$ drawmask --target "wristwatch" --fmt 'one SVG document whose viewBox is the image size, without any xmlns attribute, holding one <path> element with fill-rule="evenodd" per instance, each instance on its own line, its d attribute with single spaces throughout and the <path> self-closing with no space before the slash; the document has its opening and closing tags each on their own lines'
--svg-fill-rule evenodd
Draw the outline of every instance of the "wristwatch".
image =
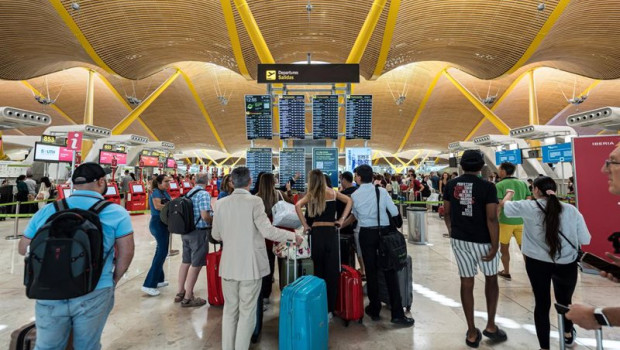
<svg viewBox="0 0 620 350">
<path fill-rule="evenodd" d="M 611 326 L 606 316 L 604 315 L 603 310 L 602 308 L 595 308 L 594 313 L 594 315 L 599 325 L 604 326 Z"/>
</svg>

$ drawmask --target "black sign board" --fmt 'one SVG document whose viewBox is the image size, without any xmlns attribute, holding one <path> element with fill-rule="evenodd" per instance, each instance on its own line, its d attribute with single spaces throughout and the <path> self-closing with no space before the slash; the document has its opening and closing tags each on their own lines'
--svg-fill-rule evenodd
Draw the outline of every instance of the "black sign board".
<svg viewBox="0 0 620 350">
<path fill-rule="evenodd" d="M 289 180 L 297 174 L 299 174 L 299 179 L 295 181 L 293 188 L 300 191 L 304 191 L 306 170 L 305 167 L 305 150 L 302 148 L 285 148 L 280 150 L 280 167 L 279 178 L 280 186 L 285 186 L 287 181 Z"/>
<path fill-rule="evenodd" d="M 338 95 L 318 95 L 313 97 L 312 107 L 313 139 L 338 139 L 338 124 L 339 116 Z"/>
<path fill-rule="evenodd" d="M 253 183 L 256 184 L 257 177 L 260 172 L 272 173 L 272 152 L 271 148 L 250 148 L 246 154 L 246 167 L 249 168 Z"/>
<path fill-rule="evenodd" d="M 272 139 L 272 112 L 271 95 L 245 95 L 246 134 L 247 140 L 260 139 Z"/>
<path fill-rule="evenodd" d="M 321 83 L 325 84 L 336 83 L 359 83 L 359 64 L 264 64 L 258 64 L 258 83 Z"/>
<path fill-rule="evenodd" d="M 371 139 L 372 119 L 372 95 L 351 95 L 346 98 L 346 139 L 364 139 L 369 140 Z"/>
<path fill-rule="evenodd" d="M 305 95 L 284 95 L 279 100 L 280 132 L 280 139 L 289 139 L 293 138 L 298 139 L 305 139 Z"/>
</svg>

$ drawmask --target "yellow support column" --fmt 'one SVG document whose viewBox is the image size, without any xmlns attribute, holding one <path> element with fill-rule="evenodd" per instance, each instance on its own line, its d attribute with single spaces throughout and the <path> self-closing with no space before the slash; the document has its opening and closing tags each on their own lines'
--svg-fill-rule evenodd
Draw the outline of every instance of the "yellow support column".
<svg viewBox="0 0 620 350">
<path fill-rule="evenodd" d="M 83 124 L 90 125 L 94 125 L 94 87 L 95 71 L 88 69 L 88 77 L 86 98 L 84 111 Z M 89 153 L 91 149 L 93 144 L 93 140 L 82 139 L 82 148 L 81 153 L 82 159 L 85 159 Z"/>
<path fill-rule="evenodd" d="M 139 105 L 132 111 L 122 120 L 113 128 L 112 133 L 114 135 L 122 134 L 164 91 L 176 80 L 181 73 L 178 69 L 176 72 L 154 91 Z"/>
<path fill-rule="evenodd" d="M 388 15 L 384 31 L 383 39 L 380 51 L 375 68 L 372 77 L 368 80 L 374 80 L 378 79 L 381 75 L 385 66 L 390 49 L 393 36 L 394 30 L 398 15 L 400 6 L 401 0 L 391 0 L 389 8 Z"/>
<path fill-rule="evenodd" d="M 537 99 L 536 89 L 535 82 L 534 74 L 534 70 L 530 70 L 528 73 L 529 83 L 529 125 L 539 125 L 539 119 Z"/>
<path fill-rule="evenodd" d="M 230 0 L 220 0 L 228 32 L 232 50 L 240 73 L 243 76 L 248 80 L 252 80 L 252 79 L 245 63 L 238 33 L 231 4 L 230 5 Z"/>
<path fill-rule="evenodd" d="M 262 34 L 246 1 L 244 0 L 234 0 L 235 5 L 255 49 L 261 63 L 271 64 L 275 63 L 270 51 Z"/>
<path fill-rule="evenodd" d="M 482 113 L 484 117 L 490 121 L 502 134 L 507 135 L 509 134 L 510 128 L 475 96 L 447 72 L 447 70 L 444 70 L 443 73 L 464 96 Z"/>
<path fill-rule="evenodd" d="M 349 55 L 347 59 L 346 63 L 359 63 L 371 38 L 387 0 L 375 0 L 358 35 Z"/>
</svg>

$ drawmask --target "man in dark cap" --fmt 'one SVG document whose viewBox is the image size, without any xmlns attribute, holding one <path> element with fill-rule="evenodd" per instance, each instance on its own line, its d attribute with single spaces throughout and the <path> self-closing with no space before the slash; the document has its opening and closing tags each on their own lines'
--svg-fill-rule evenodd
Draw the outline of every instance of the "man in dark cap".
<svg viewBox="0 0 620 350">
<path fill-rule="evenodd" d="M 103 263 L 103 269 L 96 288 L 86 295 L 64 300 L 36 300 L 35 313 L 37 333 L 35 345 L 37 349 L 65 349 L 71 332 L 73 332 L 73 348 L 78 349 L 101 349 L 100 341 L 103 329 L 114 304 L 114 287 L 127 270 L 133 258 L 134 250 L 133 230 L 129 213 L 118 204 L 110 204 L 98 214 L 102 227 L 104 251 L 107 257 Z M 67 207 L 87 210 L 103 199 L 107 189 L 106 175 L 110 173 L 109 169 L 105 170 L 98 164 L 90 162 L 80 165 L 71 176 L 75 192 L 66 199 Z M 54 204 L 49 204 L 35 214 L 29 223 L 19 244 L 19 254 L 25 255 L 27 248 L 37 232 L 56 211 Z M 110 253 L 116 247 L 115 255 Z"/>
<path fill-rule="evenodd" d="M 485 164 L 482 154 L 476 150 L 466 150 L 463 155 L 460 162 L 464 174 L 448 182 L 444 191 L 445 222 L 451 239 L 452 248 L 456 259 L 461 280 L 461 299 L 468 326 L 466 337 L 466 344 L 471 347 L 478 348 L 483 334 L 493 341 L 498 342 L 507 340 L 506 333 L 494 324 L 499 294 L 497 275 L 500 256 L 498 252 L 499 236 L 499 224 L 497 216 L 498 201 L 496 188 L 493 184 L 481 178 L 481 171 Z M 474 319 L 474 279 L 479 267 L 485 276 L 485 292 L 487 305 L 488 319 L 486 327 L 482 334 L 475 326 Z"/>
</svg>

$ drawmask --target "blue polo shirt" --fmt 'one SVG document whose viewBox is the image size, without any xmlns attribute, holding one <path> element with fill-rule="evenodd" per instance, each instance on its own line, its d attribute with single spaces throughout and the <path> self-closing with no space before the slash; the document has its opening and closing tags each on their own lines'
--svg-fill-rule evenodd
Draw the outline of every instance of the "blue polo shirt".
<svg viewBox="0 0 620 350">
<path fill-rule="evenodd" d="M 99 215 L 102 226 L 104 238 L 104 256 L 108 255 L 99 281 L 96 289 L 101 289 L 113 286 L 113 251 L 115 240 L 123 237 L 132 234 L 133 230 L 130 217 L 127 211 L 121 205 L 113 204 L 106 207 Z M 86 210 L 93 206 L 97 201 L 103 199 L 102 195 L 94 191 L 76 190 L 71 196 L 67 198 L 67 203 L 70 208 L 77 208 Z M 23 235 L 29 239 L 33 238 L 37 230 L 44 225 L 48 218 L 56 212 L 53 203 L 50 203 L 36 213 L 30 221 Z"/>
</svg>

